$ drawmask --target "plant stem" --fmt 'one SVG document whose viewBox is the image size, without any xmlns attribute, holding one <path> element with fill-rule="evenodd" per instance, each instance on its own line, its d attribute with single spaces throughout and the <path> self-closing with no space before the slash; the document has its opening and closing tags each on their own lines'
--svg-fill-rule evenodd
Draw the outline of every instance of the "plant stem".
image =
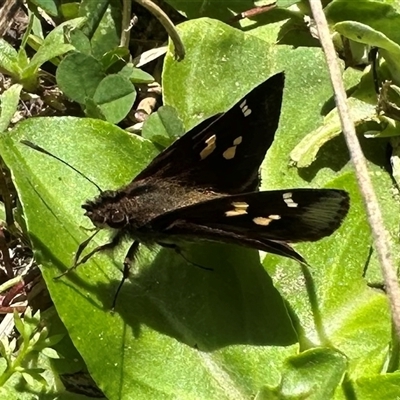
<svg viewBox="0 0 400 400">
<path fill-rule="evenodd" d="M 132 0 L 123 0 L 122 3 L 123 7 L 122 14 L 122 20 L 121 35 L 120 46 L 128 48 L 129 47 L 130 37 L 130 24 L 132 12 Z"/>
<path fill-rule="evenodd" d="M 170 19 L 162 9 L 150 0 L 134 0 L 141 5 L 154 15 L 160 22 L 165 28 L 175 47 L 175 58 L 178 60 L 182 60 L 185 56 L 185 51 L 183 43 L 174 25 Z"/>
<path fill-rule="evenodd" d="M 316 23 L 320 41 L 325 55 L 332 84 L 334 90 L 336 103 L 344 135 L 355 171 L 357 180 L 367 213 L 367 217 L 370 225 L 387 292 L 390 303 L 393 321 L 397 335 L 400 339 L 400 289 L 398 284 L 396 272 L 392 258 L 389 245 L 390 241 L 384 226 L 382 216 L 369 174 L 366 161 L 356 134 L 354 125 L 350 116 L 346 100 L 346 94 L 336 54 L 325 15 L 320 0 L 309 0 L 313 16 Z"/>
</svg>

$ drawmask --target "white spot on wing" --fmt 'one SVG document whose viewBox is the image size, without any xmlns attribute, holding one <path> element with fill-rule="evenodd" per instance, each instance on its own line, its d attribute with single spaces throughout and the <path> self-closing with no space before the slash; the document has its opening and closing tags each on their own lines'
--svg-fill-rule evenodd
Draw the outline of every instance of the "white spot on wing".
<svg viewBox="0 0 400 400">
<path fill-rule="evenodd" d="M 240 107 L 245 117 L 249 116 L 251 114 L 252 110 L 248 107 L 246 98 L 240 105 Z"/>
<path fill-rule="evenodd" d="M 268 218 L 274 220 L 280 220 L 281 218 L 281 216 L 279 215 L 269 215 Z"/>
<path fill-rule="evenodd" d="M 248 110 L 244 111 L 244 116 L 247 117 L 251 114 L 252 110 L 250 109 L 246 109 Z"/>
<path fill-rule="evenodd" d="M 298 203 L 295 203 L 292 198 L 292 193 L 290 192 L 288 192 L 283 194 L 283 199 L 287 206 L 293 208 L 298 207 Z"/>
</svg>

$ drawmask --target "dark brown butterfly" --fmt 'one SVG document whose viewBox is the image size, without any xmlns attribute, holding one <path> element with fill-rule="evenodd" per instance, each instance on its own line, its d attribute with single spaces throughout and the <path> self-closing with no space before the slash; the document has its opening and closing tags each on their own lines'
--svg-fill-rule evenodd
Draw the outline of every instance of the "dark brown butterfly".
<svg viewBox="0 0 400 400">
<path fill-rule="evenodd" d="M 181 242 L 202 240 L 234 244 L 265 251 L 294 259 L 300 262 L 306 262 L 288 243 L 318 240 L 333 233 L 341 224 L 349 209 L 349 197 L 347 191 L 331 189 L 289 189 L 259 192 L 259 167 L 273 141 L 279 120 L 284 84 L 284 73 L 278 73 L 262 83 L 226 112 L 207 119 L 189 131 L 162 152 L 126 186 L 114 191 L 104 191 L 95 199 L 84 204 L 85 213 L 97 228 L 110 228 L 115 232 L 112 241 L 96 248 L 78 262 L 81 253 L 91 238 L 83 243 L 77 253 L 75 265 L 85 262 L 96 252 L 117 246 L 123 238 L 128 237 L 134 240 L 125 260 L 125 276 L 140 243 L 149 244 L 155 243 L 180 250 Z"/>
</svg>

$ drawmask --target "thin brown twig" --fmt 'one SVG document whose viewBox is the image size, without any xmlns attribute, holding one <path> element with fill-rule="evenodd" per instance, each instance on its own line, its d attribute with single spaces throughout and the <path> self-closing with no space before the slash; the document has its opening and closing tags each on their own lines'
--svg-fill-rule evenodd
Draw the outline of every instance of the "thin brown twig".
<svg viewBox="0 0 400 400">
<path fill-rule="evenodd" d="M 393 323 L 398 337 L 400 337 L 400 289 L 397 281 L 397 277 L 389 246 L 389 238 L 384 226 L 381 213 L 368 171 L 367 164 L 357 137 L 353 123 L 351 119 L 347 105 L 345 90 L 341 75 L 341 71 L 338 62 L 327 22 L 322 5 L 320 0 L 310 0 L 310 5 L 312 12 L 318 31 L 320 41 L 325 54 L 332 84 L 334 90 L 336 103 L 340 118 L 343 132 L 354 167 L 358 183 L 364 202 L 367 213 L 367 217 L 372 231 L 374 242 L 386 287 L 387 292 L 390 303 Z"/>
<path fill-rule="evenodd" d="M 170 19 L 164 11 L 158 6 L 150 0 L 134 0 L 139 4 L 145 8 L 155 16 L 163 26 L 174 44 L 175 48 L 175 58 L 178 60 L 182 60 L 185 56 L 185 49 L 182 41 L 174 25 Z"/>
<path fill-rule="evenodd" d="M 260 6 L 249 9 L 234 16 L 227 22 L 231 24 L 232 24 L 246 18 L 251 18 L 264 13 L 268 12 L 276 7 L 276 2 L 267 5 L 261 6 Z"/>
</svg>

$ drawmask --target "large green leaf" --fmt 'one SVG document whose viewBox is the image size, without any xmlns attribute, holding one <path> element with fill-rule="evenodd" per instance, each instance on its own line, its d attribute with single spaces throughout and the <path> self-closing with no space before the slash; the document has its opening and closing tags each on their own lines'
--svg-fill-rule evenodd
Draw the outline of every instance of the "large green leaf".
<svg viewBox="0 0 400 400">
<path fill-rule="evenodd" d="M 242 374 L 241 382 L 230 382 L 231 387 L 240 384 L 240 390 L 251 394 L 265 382 L 264 373 L 258 368 L 271 362 L 269 353 L 252 346 L 267 345 L 289 345 L 297 340 L 282 300 L 261 266 L 256 252 L 225 246 L 196 246 L 184 253 L 198 264 L 213 268 L 212 272 L 193 267 L 169 249 L 149 254 L 143 251 L 137 262 L 137 271 L 133 279 L 125 285 L 119 297 L 115 315 L 111 315 L 110 309 L 115 291 L 121 276 L 119 269 L 124 252 L 118 252 L 114 259 L 102 254 L 57 282 L 52 279 L 70 265 L 78 245 L 89 235 L 78 226 L 90 227 L 89 220 L 83 217 L 80 205 L 97 194 L 92 184 L 64 165 L 19 143 L 19 139 L 29 139 L 69 162 L 103 187 L 109 189 L 130 181 L 156 153 L 151 143 L 97 120 L 65 118 L 30 119 L 0 141 L 0 151 L 13 173 L 37 259 L 43 265 L 43 273 L 57 310 L 78 350 L 82 355 L 96 381 L 109 398 L 130 398 L 129 393 L 135 393 L 134 399 L 174 394 L 181 381 L 188 382 L 180 389 L 183 397 L 197 395 L 203 398 L 224 397 L 224 385 L 217 378 L 227 369 L 240 371 L 247 358 L 248 367 Z M 279 377 L 273 375 L 266 380 L 273 385 Z M 283 357 L 282 352 L 273 365 L 279 365 Z M 104 234 L 95 244 L 105 243 L 106 238 Z M 108 349 L 106 359 L 101 348 Z"/>
</svg>

